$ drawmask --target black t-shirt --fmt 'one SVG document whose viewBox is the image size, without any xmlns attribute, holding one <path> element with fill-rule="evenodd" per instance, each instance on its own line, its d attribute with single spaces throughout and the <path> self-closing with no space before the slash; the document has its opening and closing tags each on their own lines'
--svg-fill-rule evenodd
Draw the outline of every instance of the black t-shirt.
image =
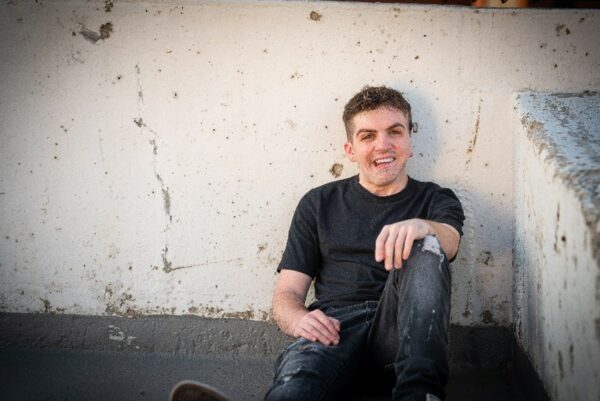
<svg viewBox="0 0 600 401">
<path fill-rule="evenodd" d="M 311 190 L 301 199 L 293 217 L 285 251 L 277 270 L 288 269 L 298 271 L 315 278 L 315 290 L 316 300 L 309 309 L 325 309 L 331 306 L 339 307 L 380 298 L 388 274 L 382 262 L 375 262 L 375 241 L 384 225 L 412 218 L 421 218 L 451 225 L 462 235 L 464 216 L 460 201 L 451 190 L 442 188 L 434 183 L 422 182 L 409 178 L 406 188 L 397 194 L 383 197 L 374 195 L 359 184 L 358 176 L 332 182 Z"/>
</svg>

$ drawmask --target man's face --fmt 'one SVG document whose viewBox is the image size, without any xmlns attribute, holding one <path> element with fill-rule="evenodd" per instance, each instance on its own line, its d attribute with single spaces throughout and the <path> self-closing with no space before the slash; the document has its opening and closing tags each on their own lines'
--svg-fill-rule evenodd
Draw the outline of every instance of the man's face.
<svg viewBox="0 0 600 401">
<path fill-rule="evenodd" d="M 381 107 L 375 110 L 362 112 L 354 116 L 351 121 L 352 131 L 352 140 L 344 145 L 345 153 L 351 161 L 358 163 L 360 184 L 372 193 L 381 196 L 391 195 L 400 191 L 405 187 L 407 181 L 406 162 L 412 155 L 411 141 L 407 118 L 403 112 L 386 107 Z"/>
</svg>

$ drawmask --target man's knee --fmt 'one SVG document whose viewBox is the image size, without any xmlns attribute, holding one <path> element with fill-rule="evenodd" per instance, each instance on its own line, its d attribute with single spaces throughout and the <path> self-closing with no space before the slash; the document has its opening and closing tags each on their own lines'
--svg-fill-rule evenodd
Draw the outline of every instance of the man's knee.
<svg viewBox="0 0 600 401">
<path fill-rule="evenodd" d="M 436 236 L 432 235 L 427 235 L 425 238 L 415 241 L 413 245 L 413 249 L 410 256 L 415 256 L 412 254 L 426 253 L 434 255 L 439 259 L 444 260 L 445 256 L 440 243 Z"/>
<path fill-rule="evenodd" d="M 449 263 L 442 249 L 438 240 L 435 236 L 428 235 L 423 239 L 415 241 L 409 258 L 402 269 L 393 271 L 393 277 L 399 290 L 409 293 L 419 299 L 423 300 L 428 298 L 428 294 L 435 298 L 440 295 L 440 291 L 449 292 L 450 280 Z"/>
<path fill-rule="evenodd" d="M 407 267 L 413 267 L 422 270 L 418 273 L 426 273 L 426 268 L 434 268 L 439 272 L 445 273 L 449 263 L 441 247 L 439 240 L 434 235 L 427 235 L 425 238 L 415 241 L 412 248 L 409 258 L 407 261 Z"/>
<path fill-rule="evenodd" d="M 316 342 L 300 339 L 286 349 L 278 360 L 274 382 L 264 400 L 299 400 L 320 399 L 328 391 L 328 387 L 334 379 L 334 375 L 339 369 L 333 348 Z"/>
</svg>

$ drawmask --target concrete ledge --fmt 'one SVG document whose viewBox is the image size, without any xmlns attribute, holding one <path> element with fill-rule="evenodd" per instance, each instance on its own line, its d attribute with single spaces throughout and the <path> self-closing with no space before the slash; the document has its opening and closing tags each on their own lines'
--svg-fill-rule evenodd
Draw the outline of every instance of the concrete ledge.
<svg viewBox="0 0 600 401">
<path fill-rule="evenodd" d="M 513 264 L 515 274 L 514 285 L 514 318 L 515 338 L 523 352 L 523 356 L 516 355 L 516 369 L 520 370 L 525 361 L 530 362 L 550 399 L 596 400 L 600 398 L 600 389 L 597 385 L 600 363 L 600 270 L 600 128 L 600 93 L 533 93 L 519 93 L 515 99 L 514 174 L 514 229 Z"/>
<path fill-rule="evenodd" d="M 541 158 L 555 169 L 555 175 L 561 179 L 565 187 L 573 191 L 580 200 L 583 215 L 593 237 L 591 241 L 594 258 L 600 265 L 600 237 L 597 232 L 600 221 L 600 112 L 600 92 L 586 92 L 579 93 L 549 93 L 529 92 L 516 94 L 515 109 L 526 134 Z"/>
<path fill-rule="evenodd" d="M 54 315 L 47 314 L 0 314 L 0 347 L 15 346 L 46 348 L 64 348 L 94 350 L 120 350 L 165 353 L 188 355 L 243 357 L 259 357 L 277 355 L 288 340 L 274 325 L 256 321 L 229 319 L 213 319 L 190 316 L 149 316 L 130 318 L 111 316 Z"/>
<path fill-rule="evenodd" d="M 37 314 L 0 314 L 0 347 L 62 348 L 92 350 L 156 352 L 192 356 L 231 358 L 274 358 L 291 339 L 279 331 L 273 324 L 246 320 L 201 318 L 193 316 L 149 316 L 130 318 L 107 316 L 102 317 L 92 316 Z M 453 367 L 463 367 L 500 368 L 508 365 L 512 358 L 512 336 L 510 328 L 450 326 L 450 357 Z"/>
</svg>

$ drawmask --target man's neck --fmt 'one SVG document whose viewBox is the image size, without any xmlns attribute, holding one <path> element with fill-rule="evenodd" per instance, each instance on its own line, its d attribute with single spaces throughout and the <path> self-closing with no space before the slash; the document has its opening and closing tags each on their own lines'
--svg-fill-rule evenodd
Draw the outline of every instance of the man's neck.
<svg viewBox="0 0 600 401">
<path fill-rule="evenodd" d="M 375 185 L 371 183 L 367 182 L 359 175 L 359 184 L 368 191 L 373 194 L 380 197 L 384 197 L 393 195 L 398 193 L 405 189 L 408 183 L 408 175 L 404 174 L 393 182 L 385 185 Z"/>
</svg>

